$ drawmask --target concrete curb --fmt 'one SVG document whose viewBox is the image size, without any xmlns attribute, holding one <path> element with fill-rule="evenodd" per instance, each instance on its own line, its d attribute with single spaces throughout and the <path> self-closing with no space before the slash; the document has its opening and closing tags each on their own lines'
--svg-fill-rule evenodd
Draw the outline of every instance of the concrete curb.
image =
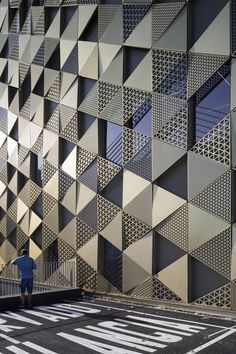
<svg viewBox="0 0 236 354">
<path fill-rule="evenodd" d="M 130 304 L 130 303 L 135 304 L 142 306 L 146 305 L 160 309 L 179 312 L 187 313 L 191 314 L 208 315 L 213 317 L 217 317 L 231 319 L 236 320 L 236 311 L 229 309 L 223 309 L 215 307 L 216 308 L 210 308 L 202 306 L 184 304 L 182 303 L 173 303 L 149 299 L 135 298 L 126 296 L 122 296 L 110 294 L 97 293 L 93 295 L 96 298 L 104 298 L 102 299 L 117 301 L 125 303 Z"/>
</svg>

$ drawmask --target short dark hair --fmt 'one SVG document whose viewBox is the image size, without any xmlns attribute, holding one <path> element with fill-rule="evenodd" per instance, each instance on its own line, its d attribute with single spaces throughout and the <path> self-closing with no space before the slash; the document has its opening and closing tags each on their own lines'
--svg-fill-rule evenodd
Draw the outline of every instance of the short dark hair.
<svg viewBox="0 0 236 354">
<path fill-rule="evenodd" d="M 21 255 L 27 255 L 28 253 L 29 252 L 25 249 L 22 249 L 21 251 Z"/>
</svg>

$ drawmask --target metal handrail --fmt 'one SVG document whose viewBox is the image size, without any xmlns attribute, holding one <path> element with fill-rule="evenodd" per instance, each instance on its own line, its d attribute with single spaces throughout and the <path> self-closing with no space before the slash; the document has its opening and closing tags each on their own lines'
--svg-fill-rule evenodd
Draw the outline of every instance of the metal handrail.
<svg viewBox="0 0 236 354">
<path fill-rule="evenodd" d="M 76 288 L 76 264 L 75 260 L 71 260 L 64 262 L 36 262 L 37 267 L 34 271 L 34 293 L 38 293 Z M 17 266 L 9 264 L 0 264 L 0 297 L 7 296 L 16 296 L 19 292 L 19 275 Z"/>
</svg>

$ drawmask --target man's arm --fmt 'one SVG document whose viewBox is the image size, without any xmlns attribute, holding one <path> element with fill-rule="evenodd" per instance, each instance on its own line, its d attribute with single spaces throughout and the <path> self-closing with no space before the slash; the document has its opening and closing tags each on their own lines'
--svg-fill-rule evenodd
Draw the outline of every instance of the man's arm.
<svg viewBox="0 0 236 354">
<path fill-rule="evenodd" d="M 17 265 L 17 258 L 16 258 L 12 260 L 10 264 L 13 265 Z"/>
</svg>

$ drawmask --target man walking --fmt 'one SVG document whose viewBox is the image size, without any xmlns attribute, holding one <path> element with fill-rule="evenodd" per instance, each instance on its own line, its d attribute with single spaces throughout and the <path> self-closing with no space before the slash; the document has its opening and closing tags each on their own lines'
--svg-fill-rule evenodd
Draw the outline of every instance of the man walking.
<svg viewBox="0 0 236 354">
<path fill-rule="evenodd" d="M 32 307 L 31 300 L 32 300 L 33 278 L 33 270 L 36 269 L 36 265 L 34 261 L 31 257 L 28 256 L 28 253 L 26 249 L 21 250 L 21 256 L 15 259 L 10 263 L 13 265 L 17 265 L 19 270 L 20 276 L 21 301 L 21 307 L 25 307 L 25 293 L 27 289 L 27 296 L 28 304 L 27 302 L 28 307 Z"/>
</svg>

